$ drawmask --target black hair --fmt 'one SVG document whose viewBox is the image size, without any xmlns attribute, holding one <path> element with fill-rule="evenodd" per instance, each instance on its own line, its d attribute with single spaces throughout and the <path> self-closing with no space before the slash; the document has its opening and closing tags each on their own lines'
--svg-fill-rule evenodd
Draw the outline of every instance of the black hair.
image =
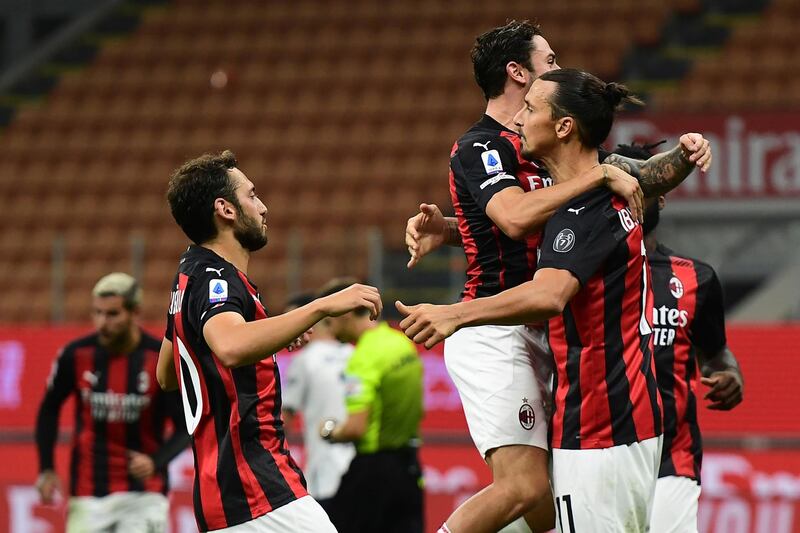
<svg viewBox="0 0 800 533">
<path fill-rule="evenodd" d="M 530 54 L 534 47 L 532 40 L 535 35 L 542 35 L 539 26 L 525 21 L 512 20 L 503 26 L 497 27 L 484 33 L 477 37 L 471 52 L 475 79 L 487 100 L 502 95 L 507 78 L 506 65 L 510 62 L 517 62 L 529 70 L 533 70 L 530 58 Z"/>
<path fill-rule="evenodd" d="M 557 83 L 557 87 L 550 99 L 553 120 L 569 116 L 575 119 L 578 136 L 584 144 L 592 148 L 598 148 L 607 138 L 613 123 L 615 112 L 626 103 L 643 103 L 625 86 L 614 82 L 606 83 L 590 73 L 575 69 L 564 68 L 546 72 L 538 79 Z"/>
<path fill-rule="evenodd" d="M 167 197 L 173 217 L 184 232 L 195 244 L 201 244 L 216 237 L 217 229 L 214 220 L 214 203 L 217 198 L 222 198 L 232 203 L 241 212 L 241 207 L 235 193 L 235 186 L 227 172 L 238 165 L 235 156 L 229 149 L 218 155 L 206 154 L 186 162 L 172 174 L 169 183 Z"/>
<path fill-rule="evenodd" d="M 655 143 L 647 144 L 638 144 L 634 143 L 628 144 L 618 144 L 613 153 L 633 159 L 642 160 L 646 160 L 653 156 L 653 149 L 662 144 L 666 143 L 666 139 Z"/>
</svg>

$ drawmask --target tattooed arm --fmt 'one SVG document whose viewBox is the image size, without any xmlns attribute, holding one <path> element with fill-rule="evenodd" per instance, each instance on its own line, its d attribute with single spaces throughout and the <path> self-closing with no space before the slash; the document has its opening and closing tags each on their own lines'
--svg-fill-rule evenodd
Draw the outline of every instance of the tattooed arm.
<svg viewBox="0 0 800 533">
<path fill-rule="evenodd" d="M 604 163 L 613 165 L 638 178 L 645 196 L 652 197 L 667 193 L 679 185 L 691 172 L 696 166 L 705 172 L 710 166 L 712 159 L 711 149 L 708 141 L 699 134 L 689 133 L 681 136 L 679 144 L 670 151 L 655 155 L 646 161 L 637 160 L 621 156 L 613 153 L 605 159 Z"/>
</svg>

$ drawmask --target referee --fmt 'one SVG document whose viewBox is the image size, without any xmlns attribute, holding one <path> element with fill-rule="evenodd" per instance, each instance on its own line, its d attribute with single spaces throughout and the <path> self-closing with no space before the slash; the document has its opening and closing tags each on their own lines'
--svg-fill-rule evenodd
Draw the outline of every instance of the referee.
<svg viewBox="0 0 800 533">
<path fill-rule="evenodd" d="M 421 466 L 418 459 L 419 427 L 423 412 L 423 367 L 415 345 L 402 334 L 385 323 L 371 321 L 367 309 L 359 309 L 329 320 L 332 331 L 340 341 L 355 343 L 355 349 L 345 370 L 345 382 L 347 417 L 345 421 L 325 420 L 320 424 L 320 436 L 332 442 L 355 442 L 356 455 L 342 481 L 331 507 L 330 518 L 340 533 L 423 533 L 423 498 Z M 337 279 L 330 282 L 323 288 L 321 296 L 331 294 L 350 284 L 348 280 Z"/>
</svg>

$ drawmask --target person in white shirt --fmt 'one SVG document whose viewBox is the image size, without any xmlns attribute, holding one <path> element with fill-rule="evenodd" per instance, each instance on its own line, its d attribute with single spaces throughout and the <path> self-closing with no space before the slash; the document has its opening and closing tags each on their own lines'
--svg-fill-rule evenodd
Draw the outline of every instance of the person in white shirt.
<svg viewBox="0 0 800 533">
<path fill-rule="evenodd" d="M 303 438 L 306 454 L 305 474 L 309 492 L 327 512 L 338 489 L 342 477 L 347 471 L 356 451 L 351 443 L 333 443 L 323 440 L 319 434 L 319 424 L 326 419 L 343 420 L 347 417 L 345 406 L 345 386 L 343 378 L 344 370 L 354 348 L 350 345 L 339 342 L 329 329 L 328 319 L 314 325 L 311 340 L 294 358 L 289 367 L 283 389 L 283 416 L 286 427 L 290 427 L 297 413 L 302 413 Z M 313 296 L 304 294 L 291 299 L 287 306 L 286 311 L 299 307 L 313 300 Z"/>
</svg>

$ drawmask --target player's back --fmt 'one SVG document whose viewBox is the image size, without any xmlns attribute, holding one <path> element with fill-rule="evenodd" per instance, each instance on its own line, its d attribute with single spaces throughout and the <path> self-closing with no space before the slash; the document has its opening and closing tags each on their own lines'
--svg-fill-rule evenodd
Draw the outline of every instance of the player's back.
<svg viewBox="0 0 800 533">
<path fill-rule="evenodd" d="M 652 297 L 640 226 L 633 219 L 624 201 L 604 189 L 595 189 L 578 197 L 557 211 L 544 229 L 539 268 L 569 269 L 581 284 L 581 288 L 565 308 L 563 313 L 549 321 L 549 337 L 557 368 L 557 379 L 554 394 L 555 411 L 552 424 L 552 447 L 571 449 L 604 448 L 641 441 L 661 434 L 661 415 L 651 345 L 651 328 L 648 318 L 652 305 Z"/>
<path fill-rule="evenodd" d="M 542 188 L 552 183 L 552 179 L 543 168 L 520 157 L 520 136 L 485 114 L 482 119 L 471 127 L 454 145 L 451 152 L 449 181 L 452 204 L 454 208 L 467 260 L 467 280 L 461 298 L 466 300 L 492 295 L 530 280 L 536 268 L 536 250 L 540 237 L 538 233 L 521 241 L 511 239 L 500 230 L 486 213 L 486 207 L 493 195 L 508 187 L 520 187 L 525 191 Z"/>
<path fill-rule="evenodd" d="M 248 322 L 266 318 L 267 314 L 254 284 L 231 264 L 206 248 L 193 246 L 183 254 L 174 285 L 167 336 L 172 339 L 187 419 L 187 427 L 192 434 L 196 465 L 194 492 L 196 518 L 201 529 L 219 529 L 248 521 L 306 495 L 302 474 L 286 448 L 281 417 L 280 377 L 274 354 L 256 363 L 227 369 L 208 346 L 202 333 L 204 325 L 217 314 L 231 312 L 239 314 Z"/>
</svg>

